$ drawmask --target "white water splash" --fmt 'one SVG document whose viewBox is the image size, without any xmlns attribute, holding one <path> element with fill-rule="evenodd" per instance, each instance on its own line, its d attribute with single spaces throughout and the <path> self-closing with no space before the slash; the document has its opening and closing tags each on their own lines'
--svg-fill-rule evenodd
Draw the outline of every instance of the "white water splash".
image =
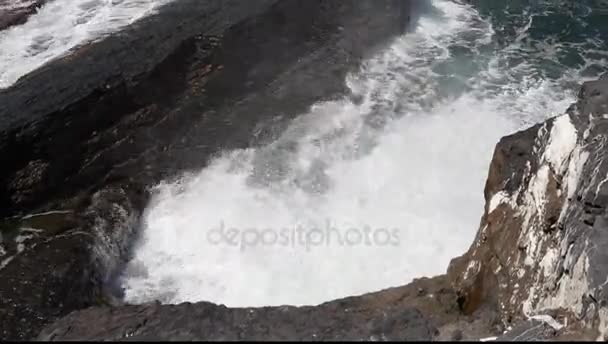
<svg viewBox="0 0 608 344">
<path fill-rule="evenodd" d="M 296 305 L 313 304 L 408 283 L 414 278 L 444 273 L 450 259 L 463 253 L 473 240 L 483 209 L 483 187 L 494 146 L 501 136 L 564 109 L 574 96 L 547 80 L 499 83 L 510 70 L 498 70 L 492 61 L 481 72 L 463 81 L 471 89 L 455 97 L 442 97 L 445 86 L 435 68 L 453 58 L 448 48 L 451 44 L 466 44 L 472 51 L 489 42 L 493 31 L 471 8 L 448 1 L 434 1 L 433 5 L 444 14 L 439 17 L 423 17 L 416 32 L 397 39 L 387 51 L 365 63 L 362 69 L 347 80 L 355 97 L 315 105 L 310 112 L 297 118 L 277 141 L 263 148 L 227 152 L 199 173 L 161 184 L 146 213 L 142 239 L 125 274 L 123 284 L 127 302 L 138 303 L 158 299 L 166 303 L 206 300 L 231 306 Z M 295 229 L 299 226 L 310 239 L 302 241 Z M 214 229 L 223 224 L 225 236 L 222 241 Z M 493 85 L 490 93 L 484 85 Z"/>
<path fill-rule="evenodd" d="M 162 5 L 172 0 L 60 0 L 47 2 L 37 13 L 28 18 L 27 22 L 0 32 L 0 88 L 6 88 L 16 82 L 19 78 L 43 65 L 50 60 L 63 56 L 75 47 L 93 41 L 127 26 L 144 17 L 151 14 Z"/>
<path fill-rule="evenodd" d="M 36 0 L 0 0 L 0 11 L 7 11 L 12 10 L 19 9 L 23 9 L 33 5 L 36 3 Z"/>
</svg>

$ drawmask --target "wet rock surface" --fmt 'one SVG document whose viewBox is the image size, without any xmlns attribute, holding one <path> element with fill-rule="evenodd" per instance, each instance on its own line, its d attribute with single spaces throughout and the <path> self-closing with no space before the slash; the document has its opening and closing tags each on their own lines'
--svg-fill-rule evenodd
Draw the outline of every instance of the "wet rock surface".
<svg viewBox="0 0 608 344">
<path fill-rule="evenodd" d="M 7 29 L 13 26 L 25 23 L 30 15 L 34 14 L 41 6 L 45 4 L 49 0 L 0 0 L 0 31 Z"/>
<path fill-rule="evenodd" d="M 78 47 L 69 54 L 25 76 L 8 89 L 0 90 L 0 153 L 3 167 L 0 171 L 0 216 L 4 218 L 0 240 L 0 339 L 7 340 L 32 338 L 48 323 L 75 310 L 116 301 L 105 288 L 126 258 L 142 211 L 148 199 L 148 186 L 187 170 L 203 168 L 212 156 L 222 150 L 248 147 L 272 140 L 289 119 L 303 112 L 316 101 L 335 97 L 347 91 L 344 82 L 346 73 L 355 69 L 362 58 L 389 43 L 390 38 L 407 30 L 411 22 L 410 2 L 401 0 L 363 1 L 272 1 L 179 0 L 162 8 L 159 13 L 99 42 Z M 419 329 L 424 322 L 414 311 L 401 315 Z M 37 222 L 30 226 L 26 220 L 31 213 L 38 213 Z"/>
</svg>

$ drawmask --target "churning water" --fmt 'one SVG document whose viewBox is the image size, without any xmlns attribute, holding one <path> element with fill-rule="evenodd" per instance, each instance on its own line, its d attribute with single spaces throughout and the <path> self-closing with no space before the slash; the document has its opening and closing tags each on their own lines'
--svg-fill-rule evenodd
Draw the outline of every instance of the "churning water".
<svg viewBox="0 0 608 344">
<path fill-rule="evenodd" d="M 437 0 L 421 19 L 415 32 L 396 38 L 390 47 L 370 60 L 346 79 L 352 94 L 340 100 L 315 104 L 308 113 L 302 113 L 276 141 L 261 148 L 225 152 L 205 169 L 159 185 L 145 215 L 142 237 L 122 280 L 127 302 L 139 303 L 157 299 L 165 303 L 204 300 L 234 306 L 296 305 L 311 304 L 406 284 L 414 278 L 444 273 L 451 258 L 462 254 L 473 241 L 483 209 L 483 187 L 494 147 L 500 137 L 564 111 L 573 100 L 580 80 L 597 77 L 606 64 L 607 56 L 599 21 L 596 2 L 571 4 L 564 15 L 558 2 L 482 2 L 471 5 Z"/>
</svg>

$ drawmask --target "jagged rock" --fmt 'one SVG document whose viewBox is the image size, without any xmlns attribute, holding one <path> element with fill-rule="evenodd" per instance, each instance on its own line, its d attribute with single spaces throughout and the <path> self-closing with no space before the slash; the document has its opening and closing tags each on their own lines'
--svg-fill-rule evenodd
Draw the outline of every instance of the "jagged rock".
<svg viewBox="0 0 608 344">
<path fill-rule="evenodd" d="M 606 207 L 608 203 L 608 152 L 605 145 L 608 138 L 608 77 L 600 80 L 586 83 L 582 86 L 578 101 L 564 114 L 502 139 L 496 147 L 485 189 L 486 205 L 479 231 L 474 242 L 466 254 L 450 263 L 449 275 L 460 294 L 460 305 L 465 312 L 472 313 L 482 305 L 491 304 L 501 312 L 505 323 L 552 312 L 559 323 L 593 328 L 603 337 L 608 329 L 607 289 L 608 273 L 608 231 Z"/>
</svg>

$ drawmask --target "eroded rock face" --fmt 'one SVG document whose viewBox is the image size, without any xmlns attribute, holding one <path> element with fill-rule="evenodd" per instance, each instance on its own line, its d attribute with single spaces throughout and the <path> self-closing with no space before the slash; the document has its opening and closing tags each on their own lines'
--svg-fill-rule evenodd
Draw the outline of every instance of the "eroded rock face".
<svg viewBox="0 0 608 344">
<path fill-rule="evenodd" d="M 497 145 L 490 169 L 485 191 L 486 205 L 478 234 L 472 246 L 465 255 L 454 260 L 450 266 L 449 275 L 460 294 L 460 305 L 465 312 L 472 313 L 484 305 L 490 304 L 500 310 L 506 322 L 541 315 L 551 315 L 563 324 L 595 329 L 603 339 L 608 329 L 607 288 L 608 274 L 608 152 L 606 145 L 608 137 L 608 77 L 585 83 L 581 89 L 578 102 L 572 105 L 566 113 L 523 131 L 504 138 Z"/>
</svg>

